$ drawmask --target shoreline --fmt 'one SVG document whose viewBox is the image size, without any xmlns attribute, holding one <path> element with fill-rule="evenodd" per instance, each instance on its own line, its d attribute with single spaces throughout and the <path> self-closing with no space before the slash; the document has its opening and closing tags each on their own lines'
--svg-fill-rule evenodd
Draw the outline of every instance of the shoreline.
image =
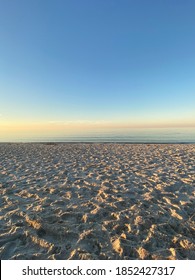
<svg viewBox="0 0 195 280">
<path fill-rule="evenodd" d="M 146 144 L 144 145 L 150 144 L 148 145 L 155 144 L 160 144 L 158 145 L 164 144 L 168 145 L 177 144 L 187 144 L 185 145 L 191 144 L 195 144 L 195 141 L 190 142 L 192 141 L 184 142 L 186 141 L 173 142 L 169 141 L 163 142 L 151 142 L 142 142 L 134 141 L 136 142 L 120 141 L 34 141 L 26 142 L 28 141 L 15 142 L 10 141 L 6 141 L 4 142 L 0 142 L 0 144 L 134 144 L 132 145 L 139 144 Z"/>
</svg>

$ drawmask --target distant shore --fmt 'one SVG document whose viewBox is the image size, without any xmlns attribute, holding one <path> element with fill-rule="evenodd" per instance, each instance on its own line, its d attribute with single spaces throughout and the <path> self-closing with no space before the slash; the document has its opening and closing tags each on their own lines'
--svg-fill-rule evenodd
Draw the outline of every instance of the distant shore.
<svg viewBox="0 0 195 280">
<path fill-rule="evenodd" d="M 195 167 L 194 163 L 195 153 L 195 143 L 121 142 L 32 142 L 24 143 L 0 142 L 0 216 L 0 259 L 74 259 L 78 260 L 85 259 L 131 259 L 163 259 L 167 260 L 184 259 L 195 259 L 194 219 L 195 215 Z"/>
</svg>

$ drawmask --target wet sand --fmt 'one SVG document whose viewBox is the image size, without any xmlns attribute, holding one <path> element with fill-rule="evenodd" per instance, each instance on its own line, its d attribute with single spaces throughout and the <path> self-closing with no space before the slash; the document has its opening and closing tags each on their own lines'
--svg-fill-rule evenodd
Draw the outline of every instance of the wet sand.
<svg viewBox="0 0 195 280">
<path fill-rule="evenodd" d="M 195 144 L 89 144 L 85 143 L 71 144 L 57 144 L 53 143 L 35 144 L 12 144 L 0 143 L 0 259 L 113 259 L 164 259 L 168 260 L 183 259 L 195 259 Z"/>
</svg>

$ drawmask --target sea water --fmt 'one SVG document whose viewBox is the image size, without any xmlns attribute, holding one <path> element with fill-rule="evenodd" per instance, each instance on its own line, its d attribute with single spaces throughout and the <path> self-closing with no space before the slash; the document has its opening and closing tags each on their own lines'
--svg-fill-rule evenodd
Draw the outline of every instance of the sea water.
<svg viewBox="0 0 195 280">
<path fill-rule="evenodd" d="M 195 143 L 195 126 L 190 128 L 147 128 L 131 129 L 127 128 L 109 129 L 108 130 L 104 129 L 97 129 L 89 132 L 83 133 L 79 132 L 79 133 L 75 132 L 74 134 L 66 134 L 66 130 L 62 135 L 42 137 L 19 137 L 11 140 L 7 139 L 0 139 L 1 142 L 62 142 L 111 142 L 115 143 L 119 142 L 136 143 Z"/>
</svg>

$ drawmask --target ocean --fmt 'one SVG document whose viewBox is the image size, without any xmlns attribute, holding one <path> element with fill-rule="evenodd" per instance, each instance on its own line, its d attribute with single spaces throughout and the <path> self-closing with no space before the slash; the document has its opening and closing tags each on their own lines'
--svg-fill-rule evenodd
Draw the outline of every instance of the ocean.
<svg viewBox="0 0 195 280">
<path fill-rule="evenodd" d="M 111 142 L 115 143 L 119 142 L 126 143 L 195 143 L 195 126 L 190 128 L 153 128 L 151 129 L 147 128 L 131 129 L 127 128 L 103 130 L 96 130 L 86 133 L 75 133 L 71 135 L 67 135 L 65 130 L 64 135 L 50 136 L 39 137 L 35 136 L 27 137 L 16 137 L 12 139 L 4 139 L 0 137 L 0 142 L 97 142 Z"/>
</svg>

